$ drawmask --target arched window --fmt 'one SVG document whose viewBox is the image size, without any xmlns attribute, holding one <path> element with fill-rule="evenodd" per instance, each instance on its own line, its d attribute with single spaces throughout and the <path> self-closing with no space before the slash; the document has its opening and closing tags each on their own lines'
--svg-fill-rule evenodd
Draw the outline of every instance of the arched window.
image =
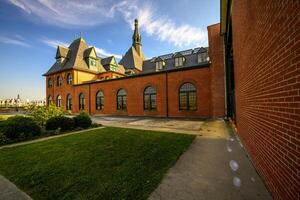
<svg viewBox="0 0 300 200">
<path fill-rule="evenodd" d="M 50 78 L 48 78 L 48 87 L 52 87 L 52 79 Z"/>
<path fill-rule="evenodd" d="M 57 107 L 61 107 L 62 103 L 62 99 L 60 95 L 58 95 L 57 98 L 56 103 Z"/>
<path fill-rule="evenodd" d="M 79 110 L 84 110 L 85 108 L 85 95 L 82 93 L 80 93 L 79 98 Z"/>
<path fill-rule="evenodd" d="M 72 83 L 72 77 L 71 73 L 68 73 L 67 76 L 67 84 L 71 85 Z"/>
<path fill-rule="evenodd" d="M 150 87 L 146 87 L 144 91 L 144 110 L 156 110 L 156 91 L 153 87 L 149 86 Z"/>
<path fill-rule="evenodd" d="M 68 110 L 72 110 L 72 97 L 69 93 L 67 96 L 66 110 L 67 109 Z"/>
<path fill-rule="evenodd" d="M 98 110 L 102 110 L 104 107 L 104 96 L 102 91 L 98 91 L 96 94 L 96 109 Z"/>
<path fill-rule="evenodd" d="M 61 76 L 57 76 L 56 80 L 56 84 L 57 86 L 61 86 L 62 84 L 62 80 Z"/>
<path fill-rule="evenodd" d="M 127 108 L 127 95 L 125 90 L 124 89 L 120 89 L 117 93 L 117 110 L 126 110 Z"/>
<path fill-rule="evenodd" d="M 52 102 L 52 97 L 50 96 L 49 95 L 47 105 L 49 106 Z"/>
<path fill-rule="evenodd" d="M 192 111 L 197 109 L 196 102 L 196 88 L 193 84 L 189 83 L 185 83 L 180 87 L 179 92 L 179 110 L 188 110 Z"/>
</svg>

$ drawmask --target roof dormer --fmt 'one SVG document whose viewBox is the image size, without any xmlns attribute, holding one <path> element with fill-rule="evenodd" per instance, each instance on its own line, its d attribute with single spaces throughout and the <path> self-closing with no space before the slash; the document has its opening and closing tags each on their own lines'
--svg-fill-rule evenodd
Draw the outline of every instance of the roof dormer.
<svg viewBox="0 0 300 200">
<path fill-rule="evenodd" d="M 90 69 L 96 71 L 98 71 L 98 67 L 100 64 L 100 58 L 98 57 L 97 56 L 96 52 L 94 47 L 89 47 L 91 48 L 87 48 L 84 52 L 84 58 L 89 68 Z"/>
<path fill-rule="evenodd" d="M 158 71 L 164 69 L 165 65 L 165 61 L 160 57 L 157 57 L 155 60 L 156 67 L 156 71 Z"/>
<path fill-rule="evenodd" d="M 173 57 L 175 60 L 175 67 L 179 67 L 183 66 L 186 60 L 186 59 L 180 52 L 176 52 L 178 53 L 175 53 Z"/>
<path fill-rule="evenodd" d="M 67 59 L 69 59 L 70 52 L 69 48 L 64 47 L 62 46 L 58 46 L 57 48 L 56 57 L 55 57 L 58 63 L 63 64 L 64 64 Z"/>
</svg>

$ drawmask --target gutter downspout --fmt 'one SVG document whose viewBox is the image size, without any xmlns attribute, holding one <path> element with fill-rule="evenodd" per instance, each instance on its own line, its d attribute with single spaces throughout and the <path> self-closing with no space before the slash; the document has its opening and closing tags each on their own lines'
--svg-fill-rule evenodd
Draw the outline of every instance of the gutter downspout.
<svg viewBox="0 0 300 200">
<path fill-rule="evenodd" d="M 91 116 L 91 86 L 89 83 L 89 113 Z"/>
<path fill-rule="evenodd" d="M 168 101 L 168 74 L 166 71 L 166 115 L 167 119 L 169 116 Z"/>
</svg>

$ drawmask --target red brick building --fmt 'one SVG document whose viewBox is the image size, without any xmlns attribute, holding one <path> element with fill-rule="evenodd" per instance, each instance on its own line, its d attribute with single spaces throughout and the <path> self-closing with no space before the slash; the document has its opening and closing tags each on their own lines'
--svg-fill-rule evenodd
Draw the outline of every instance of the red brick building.
<svg viewBox="0 0 300 200">
<path fill-rule="evenodd" d="M 91 114 L 114 115 L 143 116 L 176 117 L 223 117 L 225 113 L 224 106 L 224 76 L 223 53 L 223 41 L 220 36 L 219 24 L 208 27 L 209 37 L 209 48 L 197 48 L 155 57 L 151 59 L 146 60 L 142 51 L 141 35 L 138 30 L 138 22 L 136 19 L 134 33 L 132 39 L 132 45 L 118 64 L 114 57 L 102 58 L 98 57 L 94 47 L 90 47 L 86 44 L 85 40 L 81 37 L 71 43 L 70 47 L 64 47 L 60 46 L 57 48 L 56 61 L 46 74 L 46 86 L 47 104 L 54 103 L 65 110 L 69 110 L 73 113 L 78 113 L 83 111 Z"/>
<path fill-rule="evenodd" d="M 235 122 L 238 133 L 257 170 L 264 180 L 267 187 L 275 199 L 300 199 L 300 1 L 290 0 L 241 0 L 237 1 L 227 0 L 221 0 L 221 32 L 224 37 L 225 45 L 226 87 L 226 114 Z"/>
</svg>

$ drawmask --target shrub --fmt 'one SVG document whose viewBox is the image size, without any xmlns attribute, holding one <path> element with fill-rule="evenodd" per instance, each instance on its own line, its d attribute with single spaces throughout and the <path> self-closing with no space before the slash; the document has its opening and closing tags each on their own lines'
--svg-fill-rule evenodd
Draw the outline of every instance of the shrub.
<svg viewBox="0 0 300 200">
<path fill-rule="evenodd" d="M 40 135 L 41 133 L 41 128 L 33 119 L 33 118 L 22 116 L 15 116 L 7 119 L 3 125 L 2 123 L 2 127 L 1 130 L 7 138 L 13 140 L 17 139 L 18 140 L 22 140 L 28 138 L 29 138 Z"/>
<path fill-rule="evenodd" d="M 68 117 L 62 116 L 56 116 L 47 120 L 46 125 L 46 130 L 55 130 L 59 128 L 61 131 L 72 130 L 74 129 L 75 124 L 73 119 Z"/>
<path fill-rule="evenodd" d="M 78 115 L 74 117 L 75 125 L 76 127 L 87 128 L 91 126 L 92 122 L 92 121 L 89 115 L 83 112 Z"/>
<path fill-rule="evenodd" d="M 91 126 L 91 128 L 95 128 L 100 127 L 103 125 L 96 123 L 92 123 Z"/>
<path fill-rule="evenodd" d="M 47 120 L 53 117 L 59 116 L 63 116 L 64 114 L 64 113 L 61 108 L 55 106 L 55 105 L 52 104 L 48 106 L 29 106 L 25 108 L 27 114 L 33 117 L 33 118 L 40 126 L 44 126 L 45 125 Z"/>
<path fill-rule="evenodd" d="M 5 133 L 0 132 L 0 145 L 2 145 L 6 144 L 8 140 L 7 139 L 5 135 L 3 134 Z"/>
</svg>

